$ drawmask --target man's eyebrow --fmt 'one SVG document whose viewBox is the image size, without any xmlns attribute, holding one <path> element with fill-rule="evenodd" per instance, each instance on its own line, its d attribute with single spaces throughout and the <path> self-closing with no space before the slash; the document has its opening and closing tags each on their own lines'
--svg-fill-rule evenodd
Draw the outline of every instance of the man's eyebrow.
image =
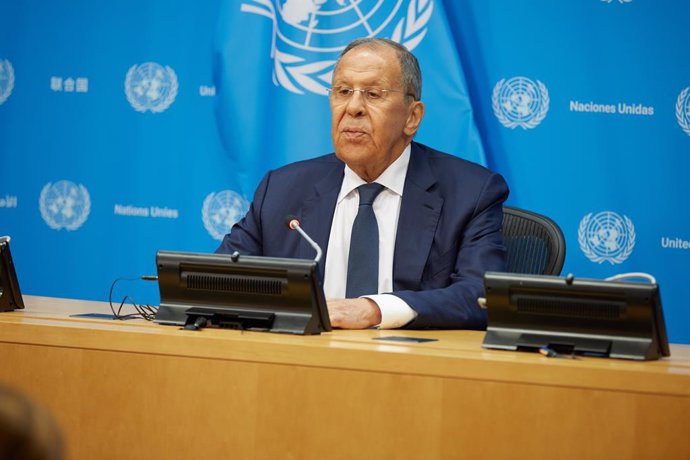
<svg viewBox="0 0 690 460">
<path fill-rule="evenodd" d="M 331 85 L 334 86 L 347 86 L 354 87 L 352 86 L 363 87 L 381 87 L 386 88 L 391 87 L 391 84 L 385 81 L 381 80 L 376 80 L 366 81 L 362 83 L 355 85 L 346 79 L 333 79 Z"/>
</svg>

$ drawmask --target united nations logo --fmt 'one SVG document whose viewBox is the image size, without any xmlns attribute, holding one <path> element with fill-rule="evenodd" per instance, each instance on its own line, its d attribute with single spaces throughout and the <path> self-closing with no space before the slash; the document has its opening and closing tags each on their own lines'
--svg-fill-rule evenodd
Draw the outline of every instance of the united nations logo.
<svg viewBox="0 0 690 460">
<path fill-rule="evenodd" d="M 4 103 L 10 95 L 13 89 L 14 85 L 14 70 L 9 60 L 5 59 L 6 60 L 0 60 L 0 105 Z"/>
<path fill-rule="evenodd" d="M 580 222 L 578 233 L 578 239 L 581 250 L 589 260 L 598 263 L 606 261 L 613 265 L 621 263 L 627 259 L 631 253 L 635 244 L 636 233 L 633 223 L 626 215 L 622 217 L 615 212 L 605 211 L 592 216 L 592 213 L 587 214 Z"/>
<path fill-rule="evenodd" d="M 680 126 L 686 134 L 690 135 L 690 87 L 686 87 L 685 89 L 681 91 L 677 99 L 676 106 L 676 114 L 677 120 Z"/>
<path fill-rule="evenodd" d="M 355 38 L 368 37 L 386 37 L 402 44 L 412 51 L 422 40 L 427 33 L 427 25 L 433 10 L 433 0 L 251 0 L 241 4 L 241 11 L 268 17 L 273 23 L 273 35 L 271 57 L 274 61 L 273 76 L 274 83 L 294 93 L 303 94 L 310 92 L 326 96 L 331 82 L 333 67 L 340 52 Z"/>
<path fill-rule="evenodd" d="M 156 113 L 165 111 L 174 101 L 178 92 L 178 82 L 177 77 L 173 69 L 168 66 L 164 67 L 154 62 L 149 62 L 139 65 L 133 65 L 127 73 L 125 81 L 125 93 L 128 101 L 135 110 L 139 112 L 144 112 L 149 111 Z"/>
<path fill-rule="evenodd" d="M 62 180 L 55 183 L 47 183 L 43 188 L 40 195 L 39 202 L 40 214 L 49 227 L 55 230 L 65 229 L 70 231 L 78 229 L 87 219 L 91 208 L 90 195 L 85 187 L 66 180 Z"/>
<path fill-rule="evenodd" d="M 621 4 L 630 3 L 633 1 L 631 0 L 618 0 L 618 2 Z M 600 0 L 603 2 L 607 3 L 611 3 L 614 1 L 612 0 Z"/>
<path fill-rule="evenodd" d="M 518 126 L 524 129 L 531 129 L 538 125 L 545 117 L 548 111 L 550 102 L 548 91 L 545 85 L 539 81 L 535 82 L 525 77 L 519 76 L 508 80 L 502 79 L 494 86 L 492 97 L 492 107 L 495 115 L 505 127 L 513 129 Z"/>
<path fill-rule="evenodd" d="M 202 218 L 204 226 L 211 236 L 215 239 L 220 241 L 230 231 L 231 227 L 243 217 L 247 212 L 249 208 L 249 204 L 247 200 L 235 192 L 230 190 L 226 190 L 216 193 L 211 193 L 205 198 L 202 209 Z"/>
</svg>

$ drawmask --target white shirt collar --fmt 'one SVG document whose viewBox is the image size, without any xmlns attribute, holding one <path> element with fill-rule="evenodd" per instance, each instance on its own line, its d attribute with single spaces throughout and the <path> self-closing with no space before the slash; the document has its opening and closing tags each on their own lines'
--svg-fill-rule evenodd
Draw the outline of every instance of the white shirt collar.
<svg viewBox="0 0 690 460">
<path fill-rule="evenodd" d="M 411 144 L 408 144 L 405 148 L 400 156 L 390 165 L 384 171 L 374 182 L 379 183 L 395 194 L 402 196 L 411 153 Z M 352 192 L 358 187 L 367 183 L 363 179 L 358 176 L 349 166 L 345 165 L 343 183 L 337 201 L 338 203 Z"/>
</svg>

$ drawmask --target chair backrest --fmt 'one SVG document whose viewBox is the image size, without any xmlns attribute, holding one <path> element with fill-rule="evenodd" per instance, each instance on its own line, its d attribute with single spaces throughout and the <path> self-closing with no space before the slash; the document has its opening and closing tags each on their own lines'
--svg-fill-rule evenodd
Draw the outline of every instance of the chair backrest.
<svg viewBox="0 0 690 460">
<path fill-rule="evenodd" d="M 563 234 L 559 226 L 552 220 L 545 216 L 533 212 L 512 207 L 504 206 L 503 231 L 504 243 L 507 249 L 507 272 L 529 274 L 559 275 L 564 263 L 566 248 Z"/>
</svg>

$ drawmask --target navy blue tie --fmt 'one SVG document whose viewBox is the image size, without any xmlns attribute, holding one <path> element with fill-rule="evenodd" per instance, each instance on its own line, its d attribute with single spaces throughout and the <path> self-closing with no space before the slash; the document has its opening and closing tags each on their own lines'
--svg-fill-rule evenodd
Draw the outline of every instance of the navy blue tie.
<svg viewBox="0 0 690 460">
<path fill-rule="evenodd" d="M 359 204 L 358 213 L 354 221 L 352 229 L 348 262 L 346 298 L 355 298 L 360 296 L 378 293 L 379 236 L 378 225 L 372 205 L 377 195 L 383 190 L 384 186 L 374 183 L 358 186 L 359 196 Z"/>
</svg>

